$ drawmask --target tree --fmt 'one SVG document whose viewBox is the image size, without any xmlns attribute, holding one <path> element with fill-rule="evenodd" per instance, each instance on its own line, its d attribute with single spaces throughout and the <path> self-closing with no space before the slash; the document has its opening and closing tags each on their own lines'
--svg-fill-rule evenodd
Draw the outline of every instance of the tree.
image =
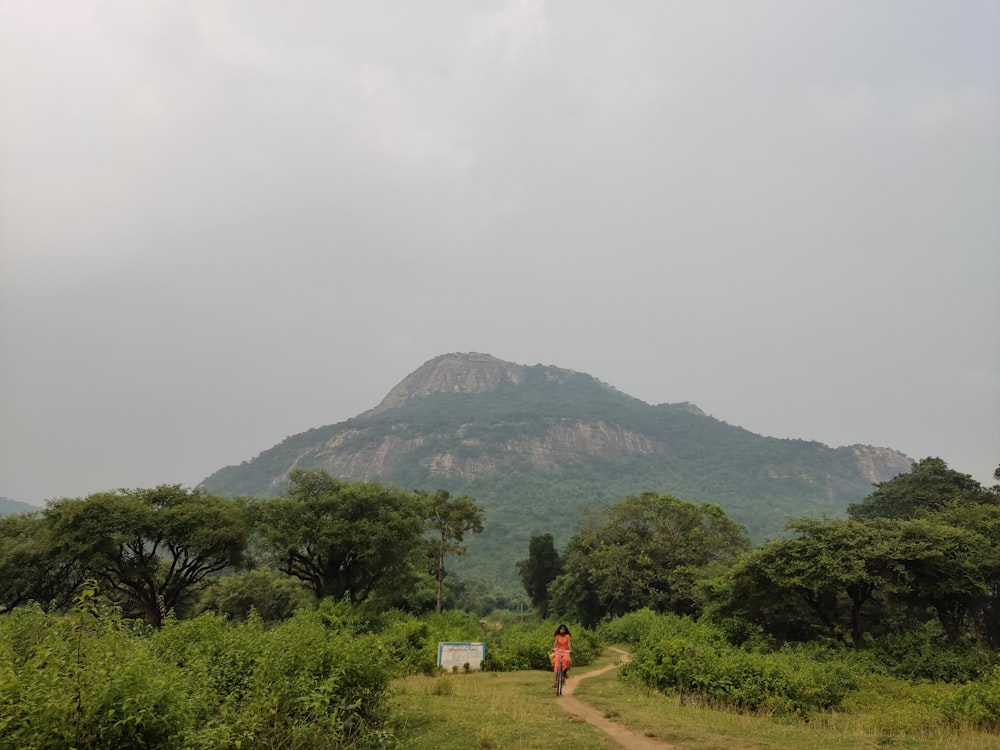
<svg viewBox="0 0 1000 750">
<path fill-rule="evenodd" d="M 59 607 L 68 605 L 83 578 L 80 561 L 76 559 L 56 559 L 48 527 L 40 513 L 0 516 L 0 612 L 6 612 L 31 601 L 45 605 L 52 604 Z"/>
<path fill-rule="evenodd" d="M 876 490 L 861 502 L 849 506 L 848 515 L 855 520 L 883 518 L 910 519 L 929 512 L 937 512 L 954 503 L 987 503 L 996 502 L 996 497 L 970 476 L 950 469 L 941 458 L 926 458 L 914 465 L 909 473 L 899 475 L 893 479 L 876 485 Z"/>
<path fill-rule="evenodd" d="M 941 517 L 900 522 L 898 549 L 898 563 L 907 584 L 906 598 L 916 610 L 931 610 L 942 625 L 950 641 L 958 640 L 965 632 L 967 624 L 977 627 L 989 606 L 991 594 L 1000 582 L 1000 558 L 995 541 L 976 530 L 950 525 Z"/>
<path fill-rule="evenodd" d="M 463 555 L 467 550 L 462 544 L 465 532 L 481 533 L 483 529 L 483 513 L 472 498 L 464 496 L 452 500 L 449 493 L 440 488 L 432 497 L 423 492 L 418 494 L 425 504 L 425 517 L 428 531 L 433 535 L 428 544 L 433 562 L 433 573 L 437 581 L 436 613 L 442 613 L 442 602 L 443 584 L 446 572 L 445 565 L 446 555 Z"/>
<path fill-rule="evenodd" d="M 532 536 L 529 543 L 528 558 L 517 563 L 517 567 L 524 588 L 537 612 L 539 619 L 543 620 L 548 617 L 549 601 L 549 586 L 562 572 L 562 561 L 555 547 L 553 536 L 547 533 L 539 536 Z"/>
<path fill-rule="evenodd" d="M 738 612 L 780 639 L 806 640 L 819 634 L 848 638 L 859 644 L 865 633 L 884 626 L 884 603 L 887 594 L 895 593 L 901 596 L 909 589 L 898 573 L 900 569 L 898 521 L 881 520 L 865 522 L 837 519 L 800 519 L 789 524 L 788 528 L 799 533 L 796 538 L 773 541 L 741 558 L 729 575 L 733 583 L 730 613 Z"/>
<path fill-rule="evenodd" d="M 101 591 L 117 599 L 125 609 L 137 609 L 151 626 L 160 627 L 165 612 L 176 609 L 188 601 L 210 575 L 241 564 L 248 534 L 246 518 L 237 502 L 172 485 L 162 485 L 152 489 L 121 490 L 94 494 L 82 499 L 62 499 L 51 504 L 42 512 L 52 540 L 54 560 L 65 566 L 78 560 L 83 574 L 96 579 Z"/>
<path fill-rule="evenodd" d="M 696 571 L 717 562 L 733 560 L 741 552 L 749 548 L 749 541 L 742 527 L 733 521 L 716 505 L 690 503 L 668 495 L 648 492 L 605 508 L 603 524 L 598 516 L 585 517 L 580 531 L 568 547 L 564 559 L 565 573 L 552 583 L 552 606 L 563 611 L 568 604 L 582 621 L 605 615 L 617 616 L 646 607 L 658 612 L 695 614 L 701 609 L 692 589 Z"/>
<path fill-rule="evenodd" d="M 294 469 L 289 476 L 289 486 L 285 497 L 259 502 L 255 508 L 257 517 L 256 528 L 263 541 L 267 554 L 276 568 L 305 582 L 317 597 L 349 598 L 353 602 L 360 602 L 373 595 L 391 597 L 405 589 L 414 576 L 414 566 L 424 548 L 423 502 L 412 494 L 373 482 L 346 483 L 319 469 Z"/>
<path fill-rule="evenodd" d="M 258 568 L 215 579 L 205 590 L 198 600 L 198 611 L 214 611 L 236 621 L 247 620 L 252 609 L 265 622 L 277 622 L 290 618 L 296 610 L 314 601 L 312 592 L 299 580 L 280 572 L 264 568 Z"/>
</svg>

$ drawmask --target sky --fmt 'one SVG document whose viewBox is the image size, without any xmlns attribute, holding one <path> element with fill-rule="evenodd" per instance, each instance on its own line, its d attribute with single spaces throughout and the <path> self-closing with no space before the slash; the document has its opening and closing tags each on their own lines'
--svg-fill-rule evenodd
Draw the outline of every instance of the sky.
<svg viewBox="0 0 1000 750">
<path fill-rule="evenodd" d="M 250 459 L 290 435 L 348 419 L 376 405 L 404 377 L 440 353 L 480 351 L 517 364 L 545 364 L 585 372 L 651 404 L 690 401 L 715 417 L 765 436 L 891 447 L 915 459 L 936 456 L 987 485 L 1000 462 L 1000 8 L 998 0 L 629 0 L 369 0 L 363 3 L 320 0 L 0 0 L 0 496 L 33 504 L 111 489 L 198 483 L 219 468 Z"/>
</svg>

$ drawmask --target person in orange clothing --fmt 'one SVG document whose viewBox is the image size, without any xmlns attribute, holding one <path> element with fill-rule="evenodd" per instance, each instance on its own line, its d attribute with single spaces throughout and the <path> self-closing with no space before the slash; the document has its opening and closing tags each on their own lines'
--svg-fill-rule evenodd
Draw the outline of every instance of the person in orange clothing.
<svg viewBox="0 0 1000 750">
<path fill-rule="evenodd" d="M 554 654 L 553 665 L 554 671 L 558 663 L 557 659 L 563 659 L 563 667 L 564 677 L 567 677 L 571 666 L 571 634 L 568 628 L 565 624 L 560 624 L 556 630 L 554 636 L 553 650 Z"/>
</svg>

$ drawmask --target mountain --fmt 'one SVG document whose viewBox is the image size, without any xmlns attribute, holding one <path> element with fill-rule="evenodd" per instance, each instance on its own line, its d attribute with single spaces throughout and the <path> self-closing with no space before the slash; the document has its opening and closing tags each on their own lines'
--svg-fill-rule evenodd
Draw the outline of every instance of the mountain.
<svg viewBox="0 0 1000 750">
<path fill-rule="evenodd" d="M 5 497 L 0 497 L 0 516 L 12 515 L 39 511 L 41 508 L 21 502 L 12 500 Z"/>
<path fill-rule="evenodd" d="M 456 353 L 435 357 L 401 381 L 377 406 L 351 419 L 291 436 L 243 464 L 221 468 L 200 485 L 215 494 L 268 496 L 282 493 L 290 468 L 319 466 L 333 475 L 352 480 L 376 480 L 410 489 L 446 489 L 454 496 L 469 494 L 484 508 L 486 531 L 469 542 L 469 557 L 456 562 L 459 572 L 495 583 L 517 583 L 515 562 L 526 557 L 530 536 L 551 532 L 560 546 L 570 538 L 582 508 L 598 509 L 649 489 L 689 501 L 717 503 L 758 542 L 782 534 L 786 516 L 843 515 L 848 505 L 870 495 L 874 485 L 911 470 L 912 460 L 896 450 L 860 445 L 832 448 L 815 441 L 764 437 L 716 419 L 689 403 L 649 405 L 583 373 L 551 366 L 513 364 L 482 353 Z"/>
</svg>

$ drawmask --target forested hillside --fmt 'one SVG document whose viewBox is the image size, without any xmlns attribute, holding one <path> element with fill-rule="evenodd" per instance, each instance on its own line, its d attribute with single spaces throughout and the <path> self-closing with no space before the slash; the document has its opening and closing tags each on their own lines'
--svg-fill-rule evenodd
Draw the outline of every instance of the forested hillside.
<svg viewBox="0 0 1000 750">
<path fill-rule="evenodd" d="M 717 503 L 758 542 L 781 535 L 788 516 L 843 515 L 849 505 L 867 496 L 874 484 L 908 471 L 913 461 L 895 450 L 859 445 L 833 448 L 811 440 L 766 438 L 708 415 L 689 403 L 651 405 L 623 393 L 589 375 L 555 367 L 517 365 L 482 354 L 452 354 L 435 358 L 404 379 L 377 407 L 350 420 L 293 435 L 245 463 L 220 469 L 201 484 L 215 495 L 280 495 L 292 467 L 318 467 L 345 479 L 374 479 L 410 489 L 447 491 L 476 498 L 485 511 L 485 532 L 470 543 L 470 555 L 459 564 L 461 570 L 494 583 L 513 581 L 514 562 L 524 555 L 531 535 L 550 531 L 560 543 L 570 538 L 581 508 L 597 509 L 643 491 L 666 492 L 688 501 Z"/>
</svg>

